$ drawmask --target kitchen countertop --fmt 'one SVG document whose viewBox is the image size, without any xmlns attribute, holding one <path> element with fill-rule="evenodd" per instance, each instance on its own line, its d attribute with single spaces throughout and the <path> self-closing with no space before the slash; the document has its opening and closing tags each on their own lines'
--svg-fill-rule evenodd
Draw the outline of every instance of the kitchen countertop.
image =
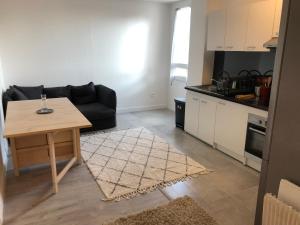
<svg viewBox="0 0 300 225">
<path fill-rule="evenodd" d="M 192 91 L 218 98 L 229 101 L 233 102 L 247 106 L 255 108 L 266 111 L 268 111 L 268 105 L 266 105 L 261 102 L 257 99 L 249 100 L 238 100 L 234 98 L 236 97 L 229 97 L 224 95 L 217 92 L 216 86 L 212 85 L 202 85 L 200 86 L 188 86 L 184 88 L 187 90 Z"/>
</svg>

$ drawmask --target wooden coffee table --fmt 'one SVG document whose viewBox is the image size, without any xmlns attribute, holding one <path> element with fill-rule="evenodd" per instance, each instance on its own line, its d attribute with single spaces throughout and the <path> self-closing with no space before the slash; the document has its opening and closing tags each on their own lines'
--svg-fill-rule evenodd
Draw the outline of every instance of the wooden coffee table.
<svg viewBox="0 0 300 225">
<path fill-rule="evenodd" d="M 9 138 L 14 168 L 15 175 L 19 177 L 19 169 L 41 164 L 50 163 L 52 172 L 53 192 L 58 193 L 58 184 L 71 167 L 76 163 L 81 163 L 80 136 L 80 128 L 87 128 L 92 126 L 91 124 L 71 102 L 66 98 L 47 99 L 48 108 L 54 109 L 54 113 L 45 115 L 39 115 L 35 112 L 41 107 L 41 100 L 17 101 L 12 101 L 8 103 L 5 125 L 4 137 Z M 56 160 L 70 160 L 59 174 L 57 175 Z"/>
</svg>

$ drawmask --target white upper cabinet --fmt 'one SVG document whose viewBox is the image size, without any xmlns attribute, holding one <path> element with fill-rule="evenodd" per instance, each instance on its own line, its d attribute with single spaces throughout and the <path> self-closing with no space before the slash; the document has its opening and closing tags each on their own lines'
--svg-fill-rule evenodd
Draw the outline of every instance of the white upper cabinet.
<svg viewBox="0 0 300 225">
<path fill-rule="evenodd" d="M 263 47 L 264 43 L 271 39 L 273 31 L 274 20 L 275 4 L 274 0 L 265 0 L 257 2 L 250 4 L 248 23 L 248 27 L 246 39 L 246 50 L 249 51 L 270 51 Z"/>
<path fill-rule="evenodd" d="M 244 51 L 246 37 L 247 33 L 247 29 L 248 17 L 249 8 L 248 4 L 243 4 L 234 6 L 228 8 L 226 12 L 227 12 L 226 28 L 225 45 L 225 50 L 228 51 Z"/>
<path fill-rule="evenodd" d="M 208 18 L 208 32 L 207 49 L 210 51 L 224 51 L 225 39 L 226 19 L 226 15 L 225 11 L 216 11 L 212 13 L 211 13 Z"/>
<path fill-rule="evenodd" d="M 236 1 L 235 4 L 227 3 L 229 1 L 219 0 L 223 2 L 223 8 L 209 14 L 208 18 L 207 49 L 210 51 L 270 51 L 262 46 L 274 36 L 278 36 L 280 23 L 281 19 L 282 3 L 283 0 L 258 0 L 252 1 L 248 0 L 242 1 Z"/>
<path fill-rule="evenodd" d="M 283 0 L 276 0 L 276 8 L 274 22 L 273 33 L 273 37 L 279 37 L 280 26 L 281 20 L 282 10 L 283 4 Z"/>
</svg>

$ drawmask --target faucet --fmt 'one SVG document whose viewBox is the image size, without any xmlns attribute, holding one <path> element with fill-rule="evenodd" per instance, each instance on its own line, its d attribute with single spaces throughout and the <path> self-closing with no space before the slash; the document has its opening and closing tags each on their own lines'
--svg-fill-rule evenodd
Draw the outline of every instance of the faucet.
<svg viewBox="0 0 300 225">
<path fill-rule="evenodd" d="M 218 83 L 222 83 L 222 81 L 219 81 L 215 79 L 211 79 L 212 82 L 216 82 L 218 85 Z"/>
</svg>

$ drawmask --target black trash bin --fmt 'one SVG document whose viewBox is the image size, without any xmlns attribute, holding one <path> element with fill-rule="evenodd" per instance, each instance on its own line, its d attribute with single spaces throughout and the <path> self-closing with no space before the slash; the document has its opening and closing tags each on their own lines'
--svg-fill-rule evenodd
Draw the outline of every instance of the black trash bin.
<svg viewBox="0 0 300 225">
<path fill-rule="evenodd" d="M 185 112 L 186 99 L 184 98 L 175 98 L 175 106 L 176 122 L 176 127 L 183 129 L 184 129 Z"/>
</svg>

